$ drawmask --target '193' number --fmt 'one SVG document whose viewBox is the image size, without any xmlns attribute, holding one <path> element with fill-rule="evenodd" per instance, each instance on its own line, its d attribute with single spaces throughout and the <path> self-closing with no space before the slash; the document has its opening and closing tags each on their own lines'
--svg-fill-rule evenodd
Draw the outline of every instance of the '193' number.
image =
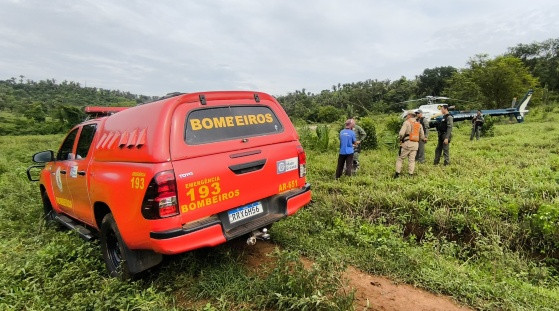
<svg viewBox="0 0 559 311">
<path fill-rule="evenodd" d="M 134 189 L 139 189 L 143 190 L 145 186 L 145 181 L 143 177 L 132 177 L 130 181 L 131 183 L 131 188 Z"/>
<path fill-rule="evenodd" d="M 215 195 L 220 194 L 221 190 L 219 182 L 215 182 L 211 184 L 209 185 L 211 186 L 205 185 L 201 185 L 203 186 L 198 187 L 198 196 L 200 199 L 204 199 L 210 195 L 210 194 Z M 195 188 L 190 188 L 187 192 L 187 196 L 189 196 L 191 202 L 196 201 L 196 193 L 194 189 Z"/>
</svg>

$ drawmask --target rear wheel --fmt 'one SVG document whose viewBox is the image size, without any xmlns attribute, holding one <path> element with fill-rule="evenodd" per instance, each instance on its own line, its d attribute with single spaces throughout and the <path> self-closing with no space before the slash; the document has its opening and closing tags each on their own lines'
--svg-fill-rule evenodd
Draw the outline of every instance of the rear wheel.
<svg viewBox="0 0 559 311">
<path fill-rule="evenodd" d="M 109 213 L 105 215 L 101 223 L 100 234 L 100 240 L 101 248 L 108 272 L 113 277 L 117 277 L 124 280 L 132 278 L 135 275 L 150 268 L 159 264 L 162 260 L 162 255 L 149 250 L 133 250 L 129 249 L 122 238 L 113 215 Z"/>
<path fill-rule="evenodd" d="M 118 277 L 122 279 L 127 279 L 132 276 L 127 267 L 126 260 L 126 246 L 123 241 L 115 221 L 112 214 L 107 214 L 102 221 L 100 233 L 100 240 L 101 248 L 108 272 L 113 277 Z"/>
</svg>

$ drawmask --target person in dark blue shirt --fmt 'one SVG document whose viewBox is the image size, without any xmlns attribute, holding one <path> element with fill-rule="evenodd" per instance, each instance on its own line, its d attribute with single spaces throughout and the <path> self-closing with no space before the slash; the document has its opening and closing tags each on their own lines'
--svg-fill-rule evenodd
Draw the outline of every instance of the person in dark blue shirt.
<svg viewBox="0 0 559 311">
<path fill-rule="evenodd" d="M 340 148 L 337 167 L 336 172 L 336 180 L 342 175 L 343 168 L 345 163 L 345 175 L 351 176 L 353 164 L 354 145 L 356 142 L 356 136 L 353 130 L 355 123 L 354 119 L 350 119 L 345 122 L 345 128 L 340 131 Z"/>
</svg>

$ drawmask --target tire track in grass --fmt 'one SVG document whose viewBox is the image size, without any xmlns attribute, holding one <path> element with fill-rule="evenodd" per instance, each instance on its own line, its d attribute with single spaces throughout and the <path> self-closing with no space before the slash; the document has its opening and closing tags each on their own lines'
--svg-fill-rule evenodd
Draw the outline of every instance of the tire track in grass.
<svg viewBox="0 0 559 311">
<path fill-rule="evenodd" d="M 397 284 L 385 277 L 372 275 L 361 271 L 354 267 L 350 266 L 343 274 L 344 279 L 348 282 L 348 290 L 355 290 L 355 299 L 354 306 L 355 310 L 372 310 L 395 311 L 405 310 L 424 311 L 465 311 L 473 309 L 460 305 L 450 297 L 435 294 L 407 284 Z M 259 241 L 253 246 L 245 248 L 246 254 L 246 264 L 252 267 L 258 267 L 273 262 L 273 259 L 267 255 L 272 253 L 278 246 L 270 242 Z M 301 258 L 306 268 L 312 266 L 312 261 L 305 258 Z"/>
</svg>

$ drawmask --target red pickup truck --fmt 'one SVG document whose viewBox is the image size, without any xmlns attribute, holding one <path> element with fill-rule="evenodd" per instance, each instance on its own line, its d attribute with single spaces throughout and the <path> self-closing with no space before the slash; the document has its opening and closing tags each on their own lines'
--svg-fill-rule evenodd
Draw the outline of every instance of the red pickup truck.
<svg viewBox="0 0 559 311">
<path fill-rule="evenodd" d="M 168 98 L 119 111 L 109 116 L 86 121 L 74 127 L 65 138 L 56 154 L 49 150 L 34 154 L 33 161 L 46 164 L 40 173 L 39 182 L 46 217 L 76 230 L 86 239 L 99 236 L 104 259 L 110 275 L 126 278 L 159 264 L 163 254 L 176 254 L 199 248 L 215 246 L 237 237 L 248 235 L 248 244 L 254 243 L 256 237 L 269 238 L 266 228 L 276 221 L 293 214 L 311 200 L 310 186 L 306 181 L 306 157 L 294 127 L 280 105 L 272 96 L 257 92 L 207 92 L 175 95 Z"/>
</svg>

